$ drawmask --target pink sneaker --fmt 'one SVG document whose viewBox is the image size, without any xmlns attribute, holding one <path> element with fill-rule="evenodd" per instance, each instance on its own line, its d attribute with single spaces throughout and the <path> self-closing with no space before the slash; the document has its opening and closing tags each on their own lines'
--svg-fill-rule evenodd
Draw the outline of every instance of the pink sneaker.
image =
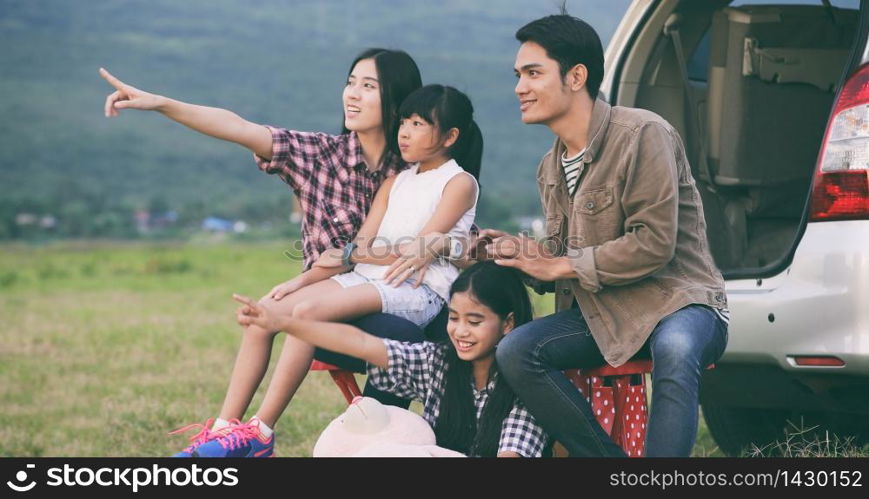
<svg viewBox="0 0 869 499">
<path fill-rule="evenodd" d="M 181 451 L 172 456 L 181 458 L 188 457 L 193 457 L 193 453 L 200 445 L 223 436 L 229 434 L 234 426 L 242 424 L 238 419 L 233 419 L 229 421 L 230 425 L 214 432 L 212 429 L 215 419 L 210 417 L 204 424 L 196 423 L 190 424 L 169 433 L 170 435 L 184 433 L 192 429 L 199 428 L 199 432 L 190 438 L 190 445 Z"/>
<path fill-rule="evenodd" d="M 231 431 L 225 435 L 214 438 L 194 448 L 191 453 L 192 457 L 241 457 L 262 458 L 274 456 L 274 434 L 267 438 L 262 434 L 259 428 L 259 421 L 253 417 L 249 422 L 231 427 Z"/>
</svg>

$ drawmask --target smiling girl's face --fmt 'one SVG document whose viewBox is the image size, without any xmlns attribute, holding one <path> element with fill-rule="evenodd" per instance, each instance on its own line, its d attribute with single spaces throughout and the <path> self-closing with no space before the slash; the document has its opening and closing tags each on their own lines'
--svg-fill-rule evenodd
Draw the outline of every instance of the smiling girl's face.
<svg viewBox="0 0 869 499">
<path fill-rule="evenodd" d="M 466 361 L 482 360 L 494 356 L 496 345 L 501 338 L 512 329 L 512 316 L 502 319 L 493 311 L 489 307 L 478 302 L 473 295 L 468 292 L 457 292 L 452 295 L 449 305 L 449 318 L 447 331 L 451 341 L 455 348 L 459 358 Z"/>
<path fill-rule="evenodd" d="M 344 116 L 346 129 L 360 133 L 381 129 L 383 124 L 380 84 L 374 59 L 363 59 L 356 63 L 349 76 L 343 92 Z"/>
</svg>

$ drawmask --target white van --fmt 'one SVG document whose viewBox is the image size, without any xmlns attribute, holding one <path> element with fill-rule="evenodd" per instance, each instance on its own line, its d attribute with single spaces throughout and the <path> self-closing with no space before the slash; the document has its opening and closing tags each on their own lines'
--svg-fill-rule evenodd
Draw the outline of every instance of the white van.
<svg viewBox="0 0 869 499">
<path fill-rule="evenodd" d="M 761 447 L 774 440 L 782 440 L 789 421 L 797 425 L 818 425 L 862 442 L 869 440 L 869 62 L 869 1 L 850 0 L 768 1 L 690 0 L 634 0 L 608 46 L 602 93 L 611 104 L 649 109 L 663 116 L 681 132 L 702 194 L 713 256 L 725 276 L 732 318 L 728 348 L 723 358 L 703 378 L 701 402 L 706 423 L 721 450 L 735 456 L 751 444 Z"/>
</svg>

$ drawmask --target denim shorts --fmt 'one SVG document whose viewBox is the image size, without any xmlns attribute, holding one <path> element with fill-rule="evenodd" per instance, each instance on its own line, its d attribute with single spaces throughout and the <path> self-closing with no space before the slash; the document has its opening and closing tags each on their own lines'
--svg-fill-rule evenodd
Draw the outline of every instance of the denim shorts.
<svg viewBox="0 0 869 499">
<path fill-rule="evenodd" d="M 420 327 L 424 327 L 436 317 L 445 304 L 444 299 L 437 294 L 424 284 L 417 288 L 413 288 L 413 281 L 405 281 L 400 286 L 395 287 L 381 279 L 371 279 L 354 271 L 351 271 L 330 277 L 345 288 L 367 283 L 373 285 L 380 295 L 382 304 L 382 312 L 404 318 L 416 324 Z"/>
</svg>

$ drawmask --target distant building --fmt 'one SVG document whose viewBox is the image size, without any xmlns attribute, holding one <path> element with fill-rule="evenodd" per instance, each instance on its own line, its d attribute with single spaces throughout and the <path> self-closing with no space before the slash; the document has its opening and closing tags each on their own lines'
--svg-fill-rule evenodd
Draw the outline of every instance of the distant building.
<svg viewBox="0 0 869 499">
<path fill-rule="evenodd" d="M 232 221 L 212 216 L 203 220 L 201 227 L 204 230 L 212 232 L 230 232 L 234 231 L 234 224 Z"/>
<path fill-rule="evenodd" d="M 44 230 L 51 230 L 56 228 L 57 220 L 55 216 L 50 214 L 42 216 L 30 213 L 18 213 L 15 218 L 15 223 L 20 227 L 26 227 L 30 226 L 37 227 Z"/>
<path fill-rule="evenodd" d="M 137 210 L 134 215 L 137 230 L 140 234 L 149 232 L 150 228 L 150 212 L 143 210 Z"/>
<path fill-rule="evenodd" d="M 178 221 L 179 216 L 176 211 L 172 210 L 161 213 L 153 213 L 146 210 L 138 210 L 134 213 L 134 217 L 137 231 L 141 234 L 145 234 L 155 229 L 164 229 L 173 225 Z"/>
<path fill-rule="evenodd" d="M 57 223 L 56 217 L 52 215 L 46 215 L 40 218 L 40 227 L 44 229 L 50 230 L 55 228 Z"/>
<path fill-rule="evenodd" d="M 30 213 L 18 213 L 15 219 L 16 225 L 20 226 L 24 226 L 35 225 L 39 218 L 37 215 Z"/>
<path fill-rule="evenodd" d="M 171 210 L 161 214 L 151 214 L 150 225 L 153 228 L 165 228 L 175 224 L 179 217 L 177 211 Z"/>
</svg>

